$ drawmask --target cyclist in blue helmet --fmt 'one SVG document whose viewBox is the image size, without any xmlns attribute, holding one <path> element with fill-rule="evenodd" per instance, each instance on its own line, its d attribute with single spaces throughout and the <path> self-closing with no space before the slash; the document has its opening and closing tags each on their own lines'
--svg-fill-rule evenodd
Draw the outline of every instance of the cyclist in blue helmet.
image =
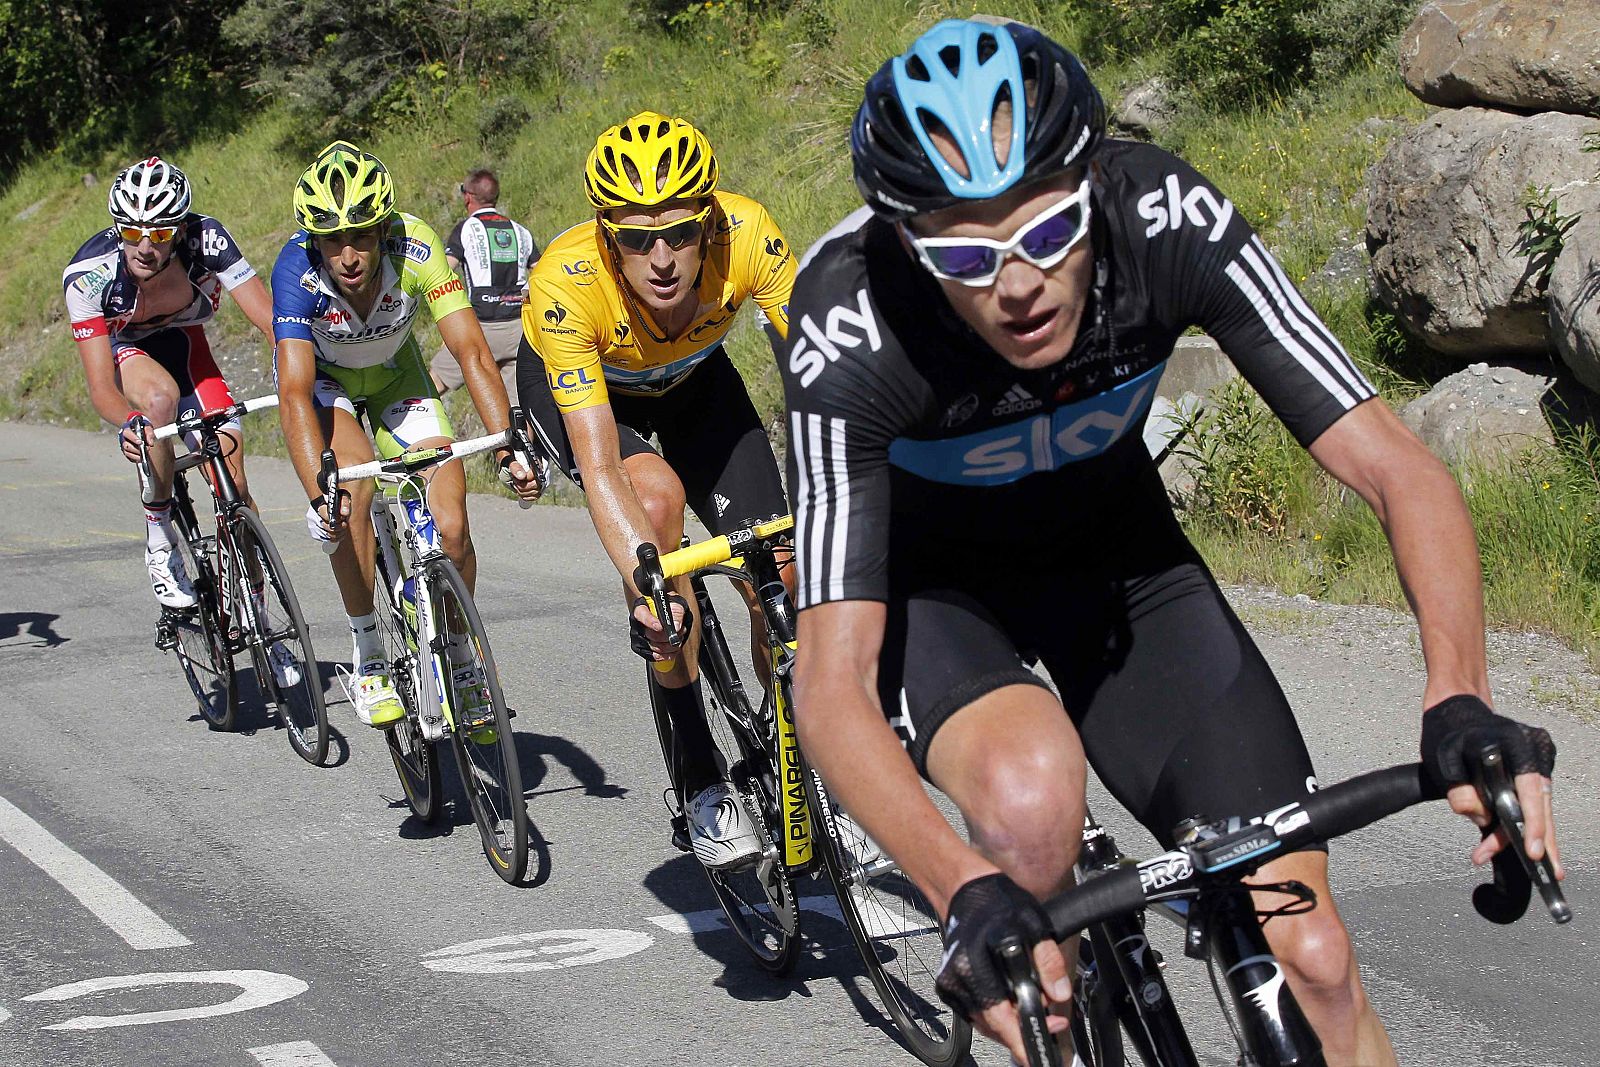
<svg viewBox="0 0 1600 1067">
<path fill-rule="evenodd" d="M 1392 414 L 1227 198 L 1192 167 L 1157 147 L 1106 138 L 1103 102 L 1077 59 L 1037 29 L 975 18 L 940 22 L 870 78 L 851 133 L 855 178 L 866 205 L 824 237 L 802 260 L 781 367 L 789 416 L 788 481 L 796 515 L 799 619 L 797 722 L 806 752 L 852 815 L 923 890 L 946 923 L 940 995 L 1022 1058 L 1015 1014 L 983 946 L 1008 931 L 1030 940 L 1050 1000 L 1069 997 L 1068 971 L 1036 902 L 1070 885 L 1083 814 L 1086 767 L 1168 848 L 1182 819 L 1268 811 L 1315 788 L 1313 764 L 1282 689 L 1176 521 L 1142 428 L 1176 339 L 1192 325 L 1208 331 L 1314 458 L 1375 508 L 1418 619 L 1427 672 L 1420 693 L 1422 758 L 1459 813 L 1483 818 L 1457 758 L 1468 736 L 1494 737 L 1511 753 L 1533 853 L 1557 858 L 1549 784 L 1555 749 L 1548 735 L 1491 712 L 1479 564 L 1470 519 L 1451 475 Z M 1263 867 L 1261 882 L 1301 881 L 1325 906 L 1273 920 L 1264 930 L 1331 1064 L 1394 1064 L 1394 1052 L 1363 991 L 1349 937 L 1330 901 L 1325 852 L 1298 852 Z M 925 796 L 919 773 L 953 798 L 971 831 L 969 847 Z M 1491 837 L 1472 853 L 1482 863 L 1501 845 Z M 1036 658 L 1056 688 L 1024 665 Z"/>
</svg>

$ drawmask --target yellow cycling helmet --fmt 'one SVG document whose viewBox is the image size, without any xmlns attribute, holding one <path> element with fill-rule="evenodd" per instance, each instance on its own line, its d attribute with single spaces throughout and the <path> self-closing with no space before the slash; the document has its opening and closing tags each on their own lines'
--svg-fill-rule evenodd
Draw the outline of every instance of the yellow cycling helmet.
<svg viewBox="0 0 1600 1067">
<path fill-rule="evenodd" d="M 598 209 L 633 206 L 650 207 L 676 199 L 704 197 L 715 193 L 719 169 L 708 139 L 699 130 L 684 120 L 646 111 L 638 114 L 600 134 L 585 166 L 585 188 L 590 202 Z"/>
<path fill-rule="evenodd" d="M 394 210 L 394 190 L 389 172 L 377 157 L 345 141 L 336 141 L 323 148 L 298 181 L 293 198 L 294 213 L 299 224 L 310 234 L 324 234 L 373 226 L 385 220 Z"/>
</svg>

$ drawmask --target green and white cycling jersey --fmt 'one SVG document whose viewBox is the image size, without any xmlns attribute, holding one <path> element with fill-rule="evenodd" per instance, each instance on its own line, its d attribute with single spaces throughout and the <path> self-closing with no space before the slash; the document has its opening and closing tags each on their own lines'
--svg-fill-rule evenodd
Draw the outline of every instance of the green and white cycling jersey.
<svg viewBox="0 0 1600 1067">
<path fill-rule="evenodd" d="M 380 457 L 391 458 L 422 440 L 454 436 L 411 328 L 419 308 L 426 304 L 436 322 L 455 311 L 471 311 L 463 282 L 450 270 L 439 237 L 425 222 L 407 213 L 396 213 L 382 237 L 380 292 L 365 320 L 356 314 L 327 271 L 312 237 L 302 230 L 293 235 L 280 253 L 272 274 L 275 340 L 300 339 L 313 343 L 318 371 L 313 398 L 318 407 L 339 407 L 355 415 L 359 404 L 365 407 Z"/>
<path fill-rule="evenodd" d="M 411 326 L 420 306 L 426 304 L 436 322 L 453 312 L 471 309 L 464 285 L 449 267 L 439 236 L 425 222 L 408 213 L 396 212 L 381 239 L 380 293 L 365 320 L 356 314 L 325 267 L 312 237 L 302 230 L 295 233 L 280 252 L 272 274 L 275 340 L 301 339 L 313 342 L 318 362 L 348 368 L 364 368 L 385 364 L 395 367 L 404 348 L 417 349 Z"/>
</svg>

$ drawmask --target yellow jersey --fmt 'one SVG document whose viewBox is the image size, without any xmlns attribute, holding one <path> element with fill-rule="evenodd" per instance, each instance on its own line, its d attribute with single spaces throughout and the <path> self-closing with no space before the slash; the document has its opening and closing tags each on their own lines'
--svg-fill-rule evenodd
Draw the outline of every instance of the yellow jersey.
<svg viewBox="0 0 1600 1067">
<path fill-rule="evenodd" d="M 796 274 L 796 262 L 775 222 L 760 203 L 736 194 L 718 191 L 709 221 L 714 231 L 693 292 L 699 303 L 696 316 L 681 334 L 669 339 L 623 281 L 595 220 L 574 226 L 554 239 L 529 275 L 529 299 L 522 312 L 523 333 L 545 364 L 549 386 L 560 411 L 570 412 L 608 402 L 608 389 L 627 395 L 656 395 L 671 389 L 723 343 L 741 303 L 752 296 L 781 336 L 787 337 L 789 304 Z"/>
</svg>

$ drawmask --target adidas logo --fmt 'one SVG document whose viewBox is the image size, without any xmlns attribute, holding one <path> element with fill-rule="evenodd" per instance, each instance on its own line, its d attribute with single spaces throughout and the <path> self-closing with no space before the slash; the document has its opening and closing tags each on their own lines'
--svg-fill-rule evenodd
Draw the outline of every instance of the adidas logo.
<svg viewBox="0 0 1600 1067">
<path fill-rule="evenodd" d="M 1042 406 L 1042 401 L 1035 397 L 1020 385 L 1013 385 L 999 401 L 992 410 L 993 415 L 1005 415 L 1022 413 L 1031 411 Z"/>
<path fill-rule="evenodd" d="M 722 516 L 730 505 L 731 501 L 720 493 L 714 493 L 713 499 L 718 517 Z"/>
</svg>

